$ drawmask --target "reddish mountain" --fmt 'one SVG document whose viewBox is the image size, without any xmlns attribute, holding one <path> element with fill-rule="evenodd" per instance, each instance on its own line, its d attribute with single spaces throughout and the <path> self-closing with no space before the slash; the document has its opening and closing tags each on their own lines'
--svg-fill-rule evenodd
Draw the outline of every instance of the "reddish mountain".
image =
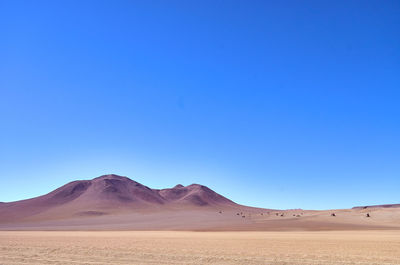
<svg viewBox="0 0 400 265">
<path fill-rule="evenodd" d="M 237 207 L 238 205 L 226 198 L 216 193 L 207 187 L 202 185 L 194 184 L 185 187 L 180 185 L 167 189 L 152 189 L 128 178 L 116 175 L 106 175 L 90 180 L 73 181 L 45 195 L 31 199 L 7 203 L 0 204 L 0 222 L 5 222 L 27 220 L 62 218 L 75 217 L 81 215 L 100 215 L 118 212 L 150 211 L 155 209 L 159 210 L 161 209 L 214 208 L 222 209 L 228 207 Z"/>
<path fill-rule="evenodd" d="M 332 218 L 333 211 L 308 211 L 299 209 L 287 210 L 279 210 L 255 208 L 239 205 L 220 195 L 205 186 L 194 184 L 186 186 L 180 185 L 166 189 L 152 189 L 126 177 L 114 175 L 106 175 L 90 180 L 73 181 L 45 195 L 26 200 L 7 203 L 0 203 L 0 230 L 131 230 L 199 230 L 203 231 L 242 230 L 306 230 L 383 229 L 398 229 L 400 226 L 398 222 L 400 214 L 398 205 L 388 205 L 368 206 L 352 209 L 334 210 L 335 214 Z"/>
</svg>

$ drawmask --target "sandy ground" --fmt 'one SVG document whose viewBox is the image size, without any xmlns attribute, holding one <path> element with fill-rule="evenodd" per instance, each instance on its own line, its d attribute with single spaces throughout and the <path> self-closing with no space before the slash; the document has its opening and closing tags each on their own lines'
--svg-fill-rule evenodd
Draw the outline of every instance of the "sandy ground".
<svg viewBox="0 0 400 265">
<path fill-rule="evenodd" d="M 337 231 L 249 232 L 187 232 L 157 231 L 152 232 L 138 231 L 72 231 L 0 231 L 0 264 L 174 264 L 400 264 L 400 231 L 383 230 L 385 231 Z"/>
<path fill-rule="evenodd" d="M 96 216 L 79 216 L 72 218 L 64 218 L 54 219 L 58 216 L 46 216 L 42 219 L 8 222 L 3 223 L 0 217 L 0 230 L 24 230 L 28 231 L 37 230 L 64 230 L 68 231 L 77 230 L 85 231 L 94 230 L 103 230 L 107 231 L 118 230 L 137 231 L 141 230 L 192 231 L 296 231 L 313 230 L 317 231 L 328 230 L 400 230 L 400 208 L 386 209 L 347 209 L 323 211 L 299 210 L 284 210 L 286 211 L 252 209 L 246 208 L 223 211 L 208 209 L 195 209 L 168 211 L 162 210 L 151 212 L 140 212 L 118 213 Z M 336 216 L 330 216 L 334 212 Z M 370 217 L 365 216 L 370 213 Z"/>
</svg>

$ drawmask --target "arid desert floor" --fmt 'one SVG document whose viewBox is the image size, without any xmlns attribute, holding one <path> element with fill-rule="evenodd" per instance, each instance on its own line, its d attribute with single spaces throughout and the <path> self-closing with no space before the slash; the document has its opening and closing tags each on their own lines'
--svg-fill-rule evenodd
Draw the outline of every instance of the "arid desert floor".
<svg viewBox="0 0 400 265">
<path fill-rule="evenodd" d="M 261 232 L 213 232 L 135 231 L 9 231 L 0 231 L 0 264 L 130 264 L 381 264 L 400 264 L 400 230 L 371 231 L 301 231 Z"/>
</svg>

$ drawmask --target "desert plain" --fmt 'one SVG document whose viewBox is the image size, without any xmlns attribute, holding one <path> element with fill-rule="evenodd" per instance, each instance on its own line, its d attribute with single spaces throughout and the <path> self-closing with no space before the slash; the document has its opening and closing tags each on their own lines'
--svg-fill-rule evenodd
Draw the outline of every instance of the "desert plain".
<svg viewBox="0 0 400 265">
<path fill-rule="evenodd" d="M 120 264 L 380 264 L 400 264 L 400 231 L 387 230 L 379 231 L 368 230 L 358 231 L 346 231 L 300 231 L 214 232 L 164 231 L 0 231 L 0 264 Z"/>
</svg>

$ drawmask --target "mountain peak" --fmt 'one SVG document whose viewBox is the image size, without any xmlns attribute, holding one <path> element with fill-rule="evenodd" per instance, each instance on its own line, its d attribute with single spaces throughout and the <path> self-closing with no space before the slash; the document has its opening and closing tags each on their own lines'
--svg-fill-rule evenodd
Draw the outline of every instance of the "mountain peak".
<svg viewBox="0 0 400 265">
<path fill-rule="evenodd" d="M 127 179 L 132 180 L 128 178 L 129 177 L 123 176 L 122 176 L 114 174 L 104 174 L 106 175 L 102 175 L 93 179 L 93 180 L 104 179 Z"/>
</svg>

